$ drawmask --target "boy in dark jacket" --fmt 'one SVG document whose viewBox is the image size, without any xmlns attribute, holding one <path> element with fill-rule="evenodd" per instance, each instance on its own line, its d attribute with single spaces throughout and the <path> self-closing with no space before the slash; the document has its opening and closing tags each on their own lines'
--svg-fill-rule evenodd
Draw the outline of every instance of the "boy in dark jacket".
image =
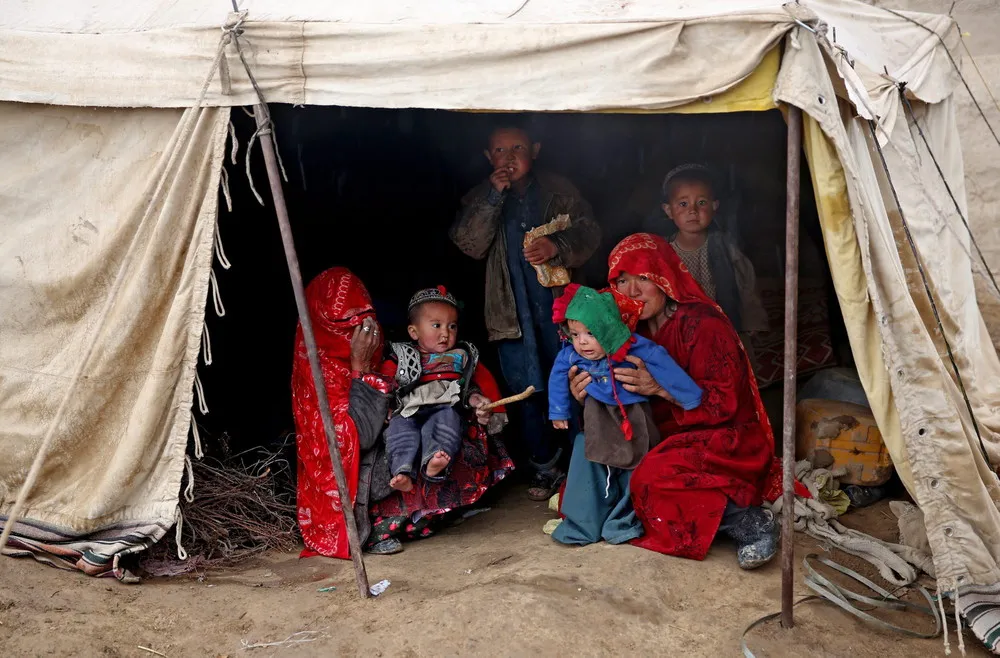
<svg viewBox="0 0 1000 658">
<path fill-rule="evenodd" d="M 591 207 L 566 178 L 532 169 L 541 145 L 532 141 L 524 129 L 502 126 L 492 132 L 485 155 L 494 169 L 489 178 L 465 195 L 459 216 L 449 232 L 452 240 L 465 254 L 476 259 L 487 259 L 485 298 L 485 321 L 490 341 L 497 342 L 503 376 L 509 388 L 517 393 L 532 385 L 539 393 L 545 390 L 546 377 L 561 346 L 557 330 L 551 321 L 553 297 L 561 293 L 561 288 L 546 288 L 539 282 L 535 267 L 545 264 L 573 269 L 584 265 L 600 243 L 600 230 L 593 218 Z M 555 449 L 545 416 L 547 404 L 543 396 L 536 395 L 522 404 L 523 434 L 537 472 L 528 493 L 533 500 L 546 500 L 556 489 L 565 475 L 556 467 L 561 452 Z M 569 227 L 536 240 L 524 247 L 526 233 L 564 215 L 569 217 Z"/>
</svg>

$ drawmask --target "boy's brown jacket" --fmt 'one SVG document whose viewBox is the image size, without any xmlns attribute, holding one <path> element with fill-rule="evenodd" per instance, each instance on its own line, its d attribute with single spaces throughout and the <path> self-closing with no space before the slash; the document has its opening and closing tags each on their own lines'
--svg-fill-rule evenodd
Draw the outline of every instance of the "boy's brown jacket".
<svg viewBox="0 0 1000 658">
<path fill-rule="evenodd" d="M 463 198 L 458 217 L 449 232 L 449 236 L 459 249 L 472 258 L 479 260 L 487 258 L 485 294 L 485 321 L 490 340 L 519 339 L 521 335 L 507 261 L 507 243 L 501 220 L 503 202 L 495 206 L 490 205 L 487 199 L 491 188 L 491 183 L 487 180 L 474 188 Z M 540 206 L 542 210 L 542 223 L 547 223 L 560 214 L 570 215 L 571 227 L 549 236 L 558 247 L 558 255 L 551 261 L 572 270 L 581 266 L 588 260 L 600 243 L 601 229 L 594 219 L 591 207 L 571 182 L 561 176 L 541 171 L 535 171 L 535 181 L 540 187 Z M 560 295 L 562 288 L 553 288 L 554 295 Z"/>
</svg>

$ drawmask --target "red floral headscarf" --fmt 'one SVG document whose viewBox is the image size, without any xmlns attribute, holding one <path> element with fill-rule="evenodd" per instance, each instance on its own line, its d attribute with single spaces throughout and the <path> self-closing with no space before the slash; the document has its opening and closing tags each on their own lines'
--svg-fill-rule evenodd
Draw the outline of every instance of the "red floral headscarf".
<svg viewBox="0 0 1000 658">
<path fill-rule="evenodd" d="M 626 237 L 612 251 L 609 257 L 609 280 L 614 288 L 615 280 L 623 273 L 645 277 L 652 281 L 671 299 L 679 304 L 702 303 L 715 308 L 725 317 L 724 312 L 701 288 L 669 243 L 662 237 L 646 233 L 639 233 Z M 731 330 L 744 357 L 749 374 L 748 382 L 751 389 L 757 417 L 773 442 L 773 434 L 767 414 L 762 402 L 750 362 L 735 329 Z M 781 492 L 781 461 L 774 457 L 764 488 L 764 498 L 772 502 Z M 796 480 L 797 495 L 807 495 L 805 488 Z"/>
<path fill-rule="evenodd" d="M 614 286 L 616 280 L 623 273 L 646 277 L 653 282 L 671 299 L 680 304 L 689 303 L 703 303 L 722 310 L 702 289 L 666 239 L 649 233 L 638 233 L 625 238 L 614 248 L 609 257 L 609 282 Z"/>
<path fill-rule="evenodd" d="M 349 372 L 350 358 L 350 344 L 355 329 L 367 318 L 375 319 L 374 309 L 369 293 L 359 278 L 346 268 L 334 267 L 323 272 L 310 283 L 306 290 L 306 298 L 312 320 L 318 346 L 327 356 L 342 361 L 345 372 Z M 381 343 L 375 351 L 375 355 L 382 355 Z M 378 337 L 381 342 L 381 330 Z"/>
<path fill-rule="evenodd" d="M 344 504 L 353 504 L 357 492 L 360 454 L 357 430 L 349 413 L 349 392 L 351 384 L 351 342 L 355 329 L 367 318 L 375 318 L 374 309 L 368 292 L 362 282 L 348 269 L 336 267 L 323 272 L 310 283 L 305 292 L 319 351 L 320 364 L 333 419 L 342 462 L 348 482 L 349 495 L 342 495 L 337 486 L 301 326 L 297 329 L 292 378 L 293 411 L 297 430 L 298 522 L 307 550 L 333 557 L 347 558 L 349 554 L 346 525 L 342 510 Z M 394 383 L 375 374 L 365 374 L 362 380 L 386 394 Z M 380 365 L 382 352 L 381 337 L 377 336 L 380 344 L 376 347 L 374 369 Z"/>
</svg>

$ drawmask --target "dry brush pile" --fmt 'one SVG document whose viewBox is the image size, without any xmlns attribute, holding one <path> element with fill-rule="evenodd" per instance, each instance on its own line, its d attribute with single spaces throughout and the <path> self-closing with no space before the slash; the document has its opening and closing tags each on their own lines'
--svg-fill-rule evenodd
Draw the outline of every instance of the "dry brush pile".
<svg viewBox="0 0 1000 658">
<path fill-rule="evenodd" d="M 220 457 L 206 455 L 202 460 L 192 460 L 191 469 L 185 474 L 182 491 L 187 491 L 189 479 L 193 473 L 193 502 L 182 494 L 180 504 L 183 520 L 181 524 L 181 545 L 188 555 L 186 559 L 179 559 L 175 528 L 140 558 L 139 566 L 149 576 L 179 575 L 211 568 L 231 566 L 268 550 L 292 551 L 298 544 L 294 481 L 294 462 L 285 458 L 289 451 L 294 455 L 294 435 L 290 435 L 282 445 L 273 450 L 259 448 L 233 455 L 228 454 L 227 440 L 224 434 L 216 444 Z"/>
</svg>

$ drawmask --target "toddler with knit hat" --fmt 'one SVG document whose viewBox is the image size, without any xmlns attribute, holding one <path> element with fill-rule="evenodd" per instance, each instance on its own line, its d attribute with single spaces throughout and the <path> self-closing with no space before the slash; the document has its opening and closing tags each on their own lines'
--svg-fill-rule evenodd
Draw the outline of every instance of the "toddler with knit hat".
<svg viewBox="0 0 1000 658">
<path fill-rule="evenodd" d="M 557 428 L 567 429 L 572 406 L 568 372 L 573 366 L 592 375 L 584 408 L 584 421 L 587 459 L 613 467 L 633 469 L 645 453 L 659 442 L 658 433 L 652 421 L 646 397 L 626 390 L 614 381 L 613 369 L 619 367 L 636 367 L 625 357 L 632 356 L 640 358 L 655 380 L 685 409 L 695 409 L 701 402 L 701 389 L 676 363 L 662 346 L 632 332 L 622 319 L 618 305 L 612 293 L 600 292 L 584 286 L 571 285 L 554 305 L 554 321 L 563 326 L 563 331 L 569 342 L 558 355 L 549 379 L 549 418 Z"/>
<path fill-rule="evenodd" d="M 583 409 L 584 432 L 576 440 L 561 508 L 564 520 L 551 536 L 558 541 L 569 544 L 588 544 L 604 539 L 610 543 L 623 543 L 641 535 L 642 529 L 632 509 L 628 484 L 632 471 L 661 438 L 653 419 L 648 399 L 615 383 L 613 369 L 637 367 L 626 358 L 632 356 L 640 359 L 658 384 L 684 409 L 695 409 L 701 402 L 702 390 L 675 362 L 663 347 L 637 334 L 626 324 L 614 294 L 572 284 L 554 304 L 553 321 L 562 326 L 569 343 L 559 353 L 549 379 L 549 417 L 555 427 L 567 429 L 573 403 L 569 380 L 570 368 L 575 367 L 592 375 Z M 605 491 L 595 491 L 597 481 Z M 637 321 L 639 312 L 629 314 Z"/>
</svg>

